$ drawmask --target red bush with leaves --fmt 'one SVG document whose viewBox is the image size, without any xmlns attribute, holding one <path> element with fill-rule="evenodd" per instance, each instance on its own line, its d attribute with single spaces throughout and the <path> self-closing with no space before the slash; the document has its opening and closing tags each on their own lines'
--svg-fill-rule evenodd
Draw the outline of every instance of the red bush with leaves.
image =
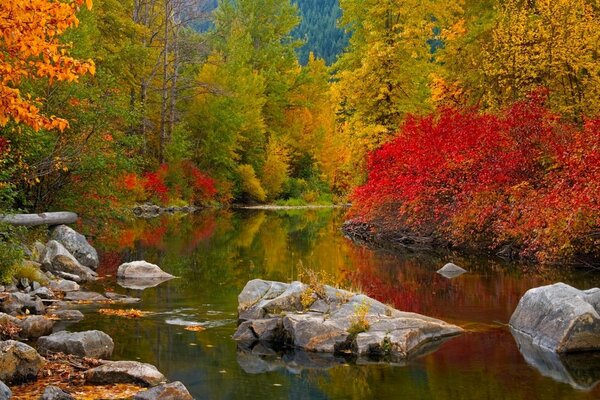
<svg viewBox="0 0 600 400">
<path fill-rule="evenodd" d="M 386 230 L 409 229 L 419 234 L 435 234 L 458 246 L 487 246 L 494 248 L 510 243 L 521 249 L 523 255 L 546 259 L 561 258 L 596 251 L 599 242 L 600 210 L 600 119 L 587 121 L 582 128 L 563 121 L 544 107 L 545 92 L 537 92 L 527 101 L 518 103 L 498 115 L 481 114 L 474 110 L 442 110 L 438 114 L 420 118 L 412 117 L 403 126 L 397 138 L 370 154 L 368 164 L 368 182 L 354 193 L 354 212 L 362 221 L 370 222 Z"/>
</svg>

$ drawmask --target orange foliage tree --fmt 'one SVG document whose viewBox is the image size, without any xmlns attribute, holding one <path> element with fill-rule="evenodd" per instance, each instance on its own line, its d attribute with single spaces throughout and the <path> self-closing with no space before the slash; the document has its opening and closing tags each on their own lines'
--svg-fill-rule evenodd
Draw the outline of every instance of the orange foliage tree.
<svg viewBox="0 0 600 400">
<path fill-rule="evenodd" d="M 30 95 L 22 93 L 19 87 L 24 80 L 47 79 L 50 84 L 56 81 L 76 81 L 78 77 L 86 73 L 95 74 L 95 67 L 92 61 L 80 61 L 68 56 L 68 46 L 59 42 L 60 35 L 69 28 L 78 24 L 78 20 L 75 14 L 85 1 L 88 8 L 92 7 L 92 0 L 72 0 L 62 1 L 40 0 L 12 0 L 0 2 L 0 127 L 5 125 L 11 120 L 28 125 L 37 131 L 42 128 L 63 130 L 69 125 L 66 120 L 53 116 L 45 116 L 39 108 L 42 99 L 32 99 Z"/>
</svg>

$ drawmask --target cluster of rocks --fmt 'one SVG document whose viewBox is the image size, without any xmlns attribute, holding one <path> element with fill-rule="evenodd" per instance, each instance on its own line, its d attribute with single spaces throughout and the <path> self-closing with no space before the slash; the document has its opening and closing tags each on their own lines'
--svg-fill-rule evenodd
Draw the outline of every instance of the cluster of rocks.
<svg viewBox="0 0 600 400">
<path fill-rule="evenodd" d="M 44 357 L 60 353 L 77 357 L 101 359 L 101 365 L 85 371 L 85 381 L 90 384 L 105 384 L 128 383 L 151 388 L 136 395 L 134 399 L 193 399 L 181 382 L 167 383 L 165 378 L 153 365 L 132 361 L 107 361 L 112 355 L 114 344 L 112 338 L 102 331 L 69 332 L 64 330 L 68 321 L 79 321 L 85 316 L 75 308 L 78 304 L 136 303 L 139 299 L 111 292 L 99 293 L 82 290 L 82 285 L 97 278 L 98 253 L 87 241 L 85 237 L 63 224 L 50 230 L 50 239 L 46 245 L 37 242 L 31 251 L 26 252 L 31 259 L 23 261 L 30 270 L 36 272 L 37 278 L 31 281 L 27 278 L 15 279 L 11 285 L 0 287 L 0 399 L 9 399 L 11 395 L 9 385 L 35 380 L 46 362 Z M 174 277 L 161 270 L 158 266 L 142 261 L 138 261 L 120 265 L 117 277 L 130 287 L 141 289 L 158 284 Z M 48 386 L 40 399 L 73 399 L 71 395 L 56 387 Z M 23 342 L 34 340 L 35 348 Z"/>
<path fill-rule="evenodd" d="M 234 337 L 245 349 L 252 349 L 258 345 L 277 348 L 292 347 L 310 352 L 341 354 L 351 354 L 357 357 L 374 358 L 386 358 L 392 360 L 402 360 L 421 353 L 432 344 L 440 344 L 442 339 L 454 336 L 464 332 L 461 328 L 443 321 L 414 313 L 402 312 L 364 295 L 353 293 L 326 285 L 316 288 L 300 282 L 288 284 L 257 279 L 248 282 L 238 298 L 239 325 Z"/>
<path fill-rule="evenodd" d="M 199 210 L 200 208 L 190 205 L 180 207 L 174 206 L 162 207 L 154 204 L 148 203 L 138 205 L 133 208 L 133 212 L 136 217 L 143 218 L 154 218 L 164 214 L 187 213 L 193 213 Z"/>
</svg>

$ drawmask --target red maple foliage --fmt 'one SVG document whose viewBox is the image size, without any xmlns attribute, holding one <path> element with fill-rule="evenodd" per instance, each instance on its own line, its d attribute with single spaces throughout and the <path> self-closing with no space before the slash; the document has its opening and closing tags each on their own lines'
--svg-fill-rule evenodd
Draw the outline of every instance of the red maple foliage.
<svg viewBox="0 0 600 400">
<path fill-rule="evenodd" d="M 464 110 L 444 109 L 435 115 L 408 118 L 396 139 L 370 154 L 368 162 L 369 180 L 354 193 L 354 213 L 367 222 L 376 221 L 387 230 L 408 228 L 422 234 L 434 234 L 445 237 L 451 244 L 459 246 L 483 245 L 495 248 L 508 243 L 517 245 L 524 255 L 549 259 L 590 252 L 599 245 L 600 209 L 600 119 L 588 120 L 582 127 L 563 121 L 544 106 L 545 92 L 535 92 L 527 101 L 520 102 L 498 114 L 481 114 L 476 109 Z"/>
</svg>

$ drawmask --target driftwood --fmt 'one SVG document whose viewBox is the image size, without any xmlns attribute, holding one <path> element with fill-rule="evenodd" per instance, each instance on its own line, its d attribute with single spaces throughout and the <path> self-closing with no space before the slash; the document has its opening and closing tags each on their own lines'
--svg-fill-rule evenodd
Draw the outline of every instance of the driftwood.
<svg viewBox="0 0 600 400">
<path fill-rule="evenodd" d="M 76 222 L 78 218 L 77 214 L 72 212 L 47 212 L 49 213 L 31 214 L 18 214 L 0 215 L 0 222 L 7 223 L 11 225 L 22 226 L 56 225 L 65 224 L 71 224 Z"/>
</svg>

